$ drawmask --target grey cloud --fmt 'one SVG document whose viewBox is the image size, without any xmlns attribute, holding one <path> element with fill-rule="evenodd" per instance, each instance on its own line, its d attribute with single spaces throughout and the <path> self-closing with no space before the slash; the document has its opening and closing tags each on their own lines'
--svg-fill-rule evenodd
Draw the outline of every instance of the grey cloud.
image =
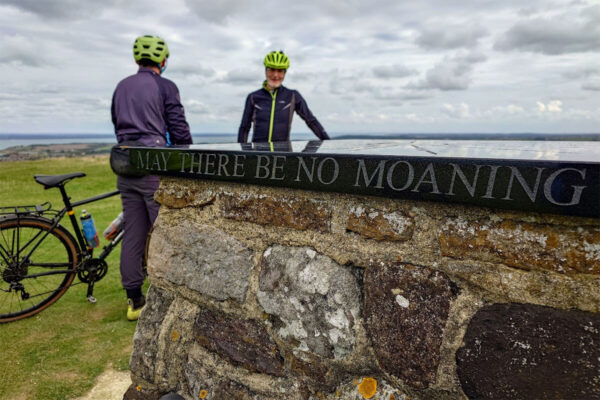
<svg viewBox="0 0 600 400">
<path fill-rule="evenodd" d="M 373 68 L 373 72 L 377 78 L 401 78 L 417 74 L 416 70 L 409 68 L 404 65 L 400 64 L 394 64 L 392 65 L 387 65 L 375 67 Z"/>
<path fill-rule="evenodd" d="M 488 35 L 488 31 L 484 28 L 476 24 L 465 23 L 460 25 L 444 25 L 428 26 L 423 28 L 415 42 L 421 47 L 429 49 L 443 49 L 470 48 L 476 46 L 480 38 L 484 37 Z"/>
<path fill-rule="evenodd" d="M 600 66 L 596 67 L 589 67 L 574 69 L 569 70 L 563 73 L 562 72 L 562 76 L 568 79 L 576 79 L 587 78 L 596 74 L 600 74 Z"/>
<path fill-rule="evenodd" d="M 29 12 L 45 18 L 80 17 L 86 17 L 92 15 L 97 15 L 99 10 L 106 8 L 115 2 L 115 0 L 105 0 L 101 1 L 85 0 L 0 0 L 0 5 L 3 4 L 13 6 L 23 11 Z"/>
<path fill-rule="evenodd" d="M 215 72 L 212 68 L 206 67 L 200 65 L 196 66 L 186 65 L 182 66 L 176 65 L 178 66 L 169 67 L 169 75 L 177 75 L 185 77 L 192 77 L 197 76 L 209 78 L 214 76 Z"/>
<path fill-rule="evenodd" d="M 516 50 L 553 55 L 581 52 L 600 51 L 600 6 L 593 6 L 582 10 L 578 18 L 567 15 L 551 18 L 532 18 L 528 20 L 520 21 L 507 31 L 504 36 L 494 45 L 495 49 L 505 51 Z"/>
<path fill-rule="evenodd" d="M 443 91 L 462 90 L 466 90 L 471 82 L 473 69 L 475 64 L 480 63 L 486 60 L 485 55 L 473 52 L 465 55 L 460 55 L 453 57 L 446 57 L 439 63 L 427 72 L 424 81 L 407 85 L 406 88 L 425 89 L 438 89 Z"/>
<path fill-rule="evenodd" d="M 573 80 L 578 80 L 582 81 L 581 88 L 588 91 L 600 91 L 600 66 L 594 67 L 588 66 L 586 67 L 573 69 L 562 73 L 562 77 L 566 79 Z"/>
<path fill-rule="evenodd" d="M 320 74 L 312 72 L 306 72 L 302 71 L 298 72 L 290 70 L 291 71 L 286 74 L 286 80 L 292 80 L 296 82 L 309 82 L 317 80 L 319 78 Z"/>
<path fill-rule="evenodd" d="M 109 99 L 97 97 L 87 96 L 77 96 L 68 100 L 68 103 L 74 104 L 74 108 L 77 107 L 77 108 L 84 107 L 91 110 L 104 109 L 109 109 L 110 105 Z"/>
<path fill-rule="evenodd" d="M 2 39 L 3 44 L 2 49 L 3 56 L 0 60 L 0 64 L 20 64 L 32 67 L 38 67 L 43 64 L 44 54 L 37 49 L 34 43 L 22 36 L 3 36 Z"/>
<path fill-rule="evenodd" d="M 398 34 L 394 33 L 385 33 L 381 32 L 383 33 L 378 33 L 374 35 L 374 38 L 384 41 L 395 42 L 399 40 L 400 40 L 400 36 Z"/>
<path fill-rule="evenodd" d="M 582 88 L 583 90 L 594 91 L 600 91 L 600 74 L 590 78 L 582 84 Z"/>
<path fill-rule="evenodd" d="M 201 115 L 206 115 L 210 114 L 209 108 L 202 102 L 198 100 L 194 99 L 193 99 L 188 100 L 183 102 L 186 114 Z"/>
<path fill-rule="evenodd" d="M 244 9 L 246 4 L 247 3 L 235 0 L 220 0 L 216 1 L 212 0 L 185 0 L 186 6 L 200 18 L 209 22 L 215 22 L 219 23 L 225 21 L 229 17 Z"/>
<path fill-rule="evenodd" d="M 256 84 L 261 79 L 261 75 L 260 75 L 252 70 L 244 69 L 237 69 L 228 72 L 225 78 L 223 78 L 219 81 L 226 83 L 235 84 Z"/>
<path fill-rule="evenodd" d="M 433 97 L 433 93 L 426 91 L 397 90 L 392 89 L 388 88 L 378 88 L 374 93 L 374 97 L 379 100 L 388 101 L 401 100 L 405 101 L 420 100 L 428 99 Z"/>
<path fill-rule="evenodd" d="M 64 91 L 64 89 L 55 84 L 45 84 L 37 88 L 37 92 L 39 93 L 50 94 L 58 94 Z"/>
</svg>

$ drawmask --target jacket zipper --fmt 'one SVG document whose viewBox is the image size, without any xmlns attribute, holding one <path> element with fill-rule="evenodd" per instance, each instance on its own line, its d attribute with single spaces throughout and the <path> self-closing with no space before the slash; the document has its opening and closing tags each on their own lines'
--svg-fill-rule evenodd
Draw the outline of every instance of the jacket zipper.
<svg viewBox="0 0 600 400">
<path fill-rule="evenodd" d="M 269 92 L 272 98 L 272 105 L 270 119 L 269 133 L 268 142 L 272 142 L 273 127 L 274 119 L 274 115 L 276 103 L 277 89 L 272 93 Z"/>
</svg>

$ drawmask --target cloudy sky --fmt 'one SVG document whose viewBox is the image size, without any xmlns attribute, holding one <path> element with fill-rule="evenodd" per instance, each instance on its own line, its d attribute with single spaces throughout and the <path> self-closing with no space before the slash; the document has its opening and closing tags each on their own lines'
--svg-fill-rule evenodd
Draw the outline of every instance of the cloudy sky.
<svg viewBox="0 0 600 400">
<path fill-rule="evenodd" d="M 302 1 L 264 0 L 254 2 L 238 0 L 145 0 L 0 0 L 0 133 L 33 132 L 112 133 L 109 110 L 112 93 L 119 80 L 136 72 L 131 49 L 136 35 L 155 34 L 165 38 L 172 53 L 164 76 L 176 82 L 193 132 L 237 133 L 246 94 L 259 88 L 264 78 L 263 56 L 270 50 L 283 49 L 292 62 L 284 84 L 299 91 L 329 133 L 480 132 L 600 132 L 600 0 L 431 0 L 413 1 L 383 0 L 306 0 Z M 308 132 L 305 124 L 296 116 L 293 131 Z"/>
</svg>

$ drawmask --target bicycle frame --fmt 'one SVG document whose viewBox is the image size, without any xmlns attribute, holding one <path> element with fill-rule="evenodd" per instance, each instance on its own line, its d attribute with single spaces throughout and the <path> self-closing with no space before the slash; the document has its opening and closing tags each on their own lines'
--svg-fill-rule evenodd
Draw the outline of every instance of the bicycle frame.
<svg viewBox="0 0 600 400">
<path fill-rule="evenodd" d="M 95 196 L 71 203 L 70 198 L 67 194 L 63 184 L 57 187 L 60 191 L 65 207 L 57 212 L 51 219 L 52 223 L 51 229 L 45 233 L 41 238 L 32 238 L 30 242 L 37 240 L 37 242 L 29 251 L 26 257 L 22 257 L 22 263 L 28 259 L 50 233 L 54 229 L 58 226 L 67 213 L 73 229 L 78 246 L 78 254 L 80 257 L 80 265 L 86 259 L 92 258 L 93 249 L 88 247 L 74 212 L 74 208 L 83 205 L 121 194 L 118 190 Z M 112 250 L 122 239 L 123 231 L 105 247 L 99 257 L 100 260 L 104 260 Z M 60 273 L 64 273 L 64 271 L 53 271 L 34 275 L 39 276 L 50 275 Z M 24 213 L 16 213 L 17 219 L 21 215 L 28 215 L 36 212 L 28 212 Z M 41 216 L 50 209 L 38 212 Z M 24 248 L 28 247 L 30 243 L 27 243 Z"/>
<path fill-rule="evenodd" d="M 63 218 L 65 213 L 68 214 L 70 220 L 78 242 L 80 249 L 83 254 L 92 254 L 93 249 L 88 248 L 76 217 L 75 217 L 73 208 L 107 198 L 120 194 L 119 190 L 110 192 L 99 195 L 71 203 L 63 184 L 57 187 L 59 188 L 65 207 L 59 211 L 57 220 L 59 221 Z M 122 235 L 118 235 L 111 243 L 114 241 Z"/>
<path fill-rule="evenodd" d="M 53 304 L 73 283 L 75 277 L 79 278 L 80 283 L 87 284 L 87 300 L 92 303 L 97 302 L 93 295 L 94 284 L 105 276 L 109 268 L 105 260 L 123 238 L 124 232 L 120 231 L 108 244 L 103 247 L 99 255 L 94 257 L 94 249 L 87 245 L 82 226 L 75 215 L 75 208 L 121 194 L 118 190 L 104 193 L 77 201 L 71 201 L 64 185 L 71 179 L 84 176 L 83 172 L 53 176 L 47 175 L 34 176 L 37 182 L 43 185 L 45 189 L 56 188 L 60 191 L 64 208 L 53 208 L 48 201 L 40 205 L 0 207 L 0 220 L 2 224 L 2 232 L 7 234 L 0 246 L 0 281 L 3 285 L 2 292 L 10 302 L 4 302 L 0 322 L 8 322 L 31 316 Z M 61 257 L 44 257 L 53 246 L 64 249 Z M 68 229 L 67 223 L 60 223 L 67 214 L 71 223 L 72 230 Z M 57 275 L 59 280 L 53 280 L 52 275 Z M 50 243 L 48 248 L 44 243 Z M 39 298 L 29 303 L 33 298 Z"/>
</svg>

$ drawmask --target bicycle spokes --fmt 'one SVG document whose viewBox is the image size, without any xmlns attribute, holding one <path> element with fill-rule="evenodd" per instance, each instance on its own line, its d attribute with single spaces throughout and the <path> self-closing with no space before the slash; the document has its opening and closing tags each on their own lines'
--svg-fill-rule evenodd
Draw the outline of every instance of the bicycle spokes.
<svg viewBox="0 0 600 400">
<path fill-rule="evenodd" d="M 69 235 L 66 231 L 59 229 L 53 229 L 50 221 L 22 218 L 24 219 L 6 220 L 0 221 L 0 322 L 5 322 L 26 317 L 40 311 L 60 297 L 72 282 L 75 275 L 77 257 L 75 248 Z"/>
</svg>

